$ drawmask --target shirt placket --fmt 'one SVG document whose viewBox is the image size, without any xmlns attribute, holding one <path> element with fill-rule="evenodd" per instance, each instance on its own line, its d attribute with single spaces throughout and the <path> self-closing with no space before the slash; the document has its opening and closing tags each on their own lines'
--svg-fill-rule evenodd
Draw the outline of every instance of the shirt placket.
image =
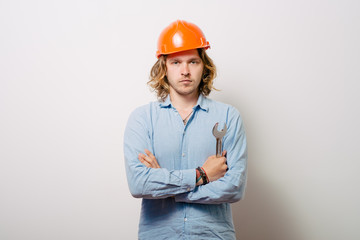
<svg viewBox="0 0 360 240">
<path fill-rule="evenodd" d="M 181 161 L 182 169 L 188 169 L 188 160 L 189 162 L 188 155 L 188 141 L 189 141 L 187 133 L 189 128 L 191 127 L 191 123 L 196 113 L 196 108 L 194 108 L 193 112 L 190 117 L 187 123 L 184 125 L 180 116 L 177 112 L 181 120 L 182 126 L 183 133 L 182 131 L 181 150 Z M 188 203 L 184 203 L 183 212 L 183 223 L 184 239 L 188 239 L 186 237 L 189 233 L 187 227 L 188 218 L 189 218 L 187 210 L 188 206 Z"/>
</svg>

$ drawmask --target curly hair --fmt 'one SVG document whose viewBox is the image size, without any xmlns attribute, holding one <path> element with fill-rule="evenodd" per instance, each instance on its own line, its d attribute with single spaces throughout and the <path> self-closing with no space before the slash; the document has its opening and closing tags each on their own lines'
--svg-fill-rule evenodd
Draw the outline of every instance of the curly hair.
<svg viewBox="0 0 360 240">
<path fill-rule="evenodd" d="M 147 84 L 152 88 L 152 90 L 156 92 L 158 98 L 164 101 L 168 95 L 170 91 L 170 86 L 168 80 L 166 76 L 166 61 L 167 55 L 161 55 L 157 61 L 153 66 L 150 73 L 150 79 Z M 213 62 L 211 58 L 207 55 L 205 49 L 199 47 L 198 53 L 204 65 L 201 81 L 199 85 L 199 92 L 203 94 L 204 96 L 208 96 L 212 90 L 217 90 L 213 85 L 213 81 L 216 76 L 216 67 Z"/>
</svg>

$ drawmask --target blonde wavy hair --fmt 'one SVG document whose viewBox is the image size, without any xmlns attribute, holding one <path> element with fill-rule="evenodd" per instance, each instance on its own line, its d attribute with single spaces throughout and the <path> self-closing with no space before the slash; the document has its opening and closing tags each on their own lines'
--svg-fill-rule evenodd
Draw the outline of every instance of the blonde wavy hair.
<svg viewBox="0 0 360 240">
<path fill-rule="evenodd" d="M 153 66 L 150 73 L 150 79 L 147 84 L 152 88 L 152 90 L 156 92 L 158 99 L 164 100 L 168 95 L 170 91 L 170 87 L 166 75 L 166 61 L 167 55 L 162 55 Z M 202 78 L 199 87 L 199 92 L 203 94 L 204 96 L 208 96 L 212 90 L 218 90 L 213 85 L 213 81 L 216 76 L 216 67 L 213 62 L 211 58 L 207 55 L 205 49 L 199 47 L 198 52 L 200 57 L 204 65 L 203 73 L 202 74 Z"/>
</svg>

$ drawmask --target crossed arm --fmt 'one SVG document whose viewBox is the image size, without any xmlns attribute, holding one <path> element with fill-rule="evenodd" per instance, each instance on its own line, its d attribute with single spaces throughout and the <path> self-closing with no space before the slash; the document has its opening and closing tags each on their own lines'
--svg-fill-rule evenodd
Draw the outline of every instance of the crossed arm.
<svg viewBox="0 0 360 240">
<path fill-rule="evenodd" d="M 205 162 L 202 167 L 207 175 L 209 180 L 209 182 L 211 182 L 215 181 L 224 176 L 227 170 L 226 154 L 226 150 L 222 152 L 222 157 L 216 157 L 216 155 L 213 155 L 208 158 Z M 146 167 L 151 168 L 161 168 L 155 156 L 147 149 L 144 150 L 145 154 L 141 152 L 138 156 L 138 158 Z M 197 181 L 198 177 L 198 173 L 197 171 L 197 176 L 195 180 L 196 182 L 196 186 L 203 185 L 203 180 L 201 179 Z"/>
<path fill-rule="evenodd" d="M 176 202 L 184 202 L 210 204 L 214 204 L 228 202 L 235 202 L 241 199 L 246 185 L 246 176 L 247 154 L 246 139 L 244 129 L 239 115 L 237 114 L 228 118 L 227 126 L 230 126 L 228 133 L 223 139 L 224 149 L 228 149 L 225 157 L 225 151 L 220 159 L 213 156 L 208 157 L 202 166 L 207 174 L 209 179 L 209 184 L 204 185 L 201 180 L 196 183 L 197 178 L 195 169 L 169 170 L 160 166 L 156 158 L 149 150 L 146 150 L 144 155 L 144 149 L 153 149 L 150 138 L 151 134 L 148 120 L 145 111 L 136 111 L 129 119 L 129 124 L 125 130 L 124 141 L 125 164 L 129 187 L 131 193 L 134 197 L 139 198 L 156 199 L 174 196 Z"/>
</svg>

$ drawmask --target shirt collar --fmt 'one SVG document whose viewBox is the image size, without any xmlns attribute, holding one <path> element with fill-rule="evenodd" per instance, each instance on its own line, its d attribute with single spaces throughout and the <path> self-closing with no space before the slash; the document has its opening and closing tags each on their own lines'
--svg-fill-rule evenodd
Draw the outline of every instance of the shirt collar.
<svg viewBox="0 0 360 240">
<path fill-rule="evenodd" d="M 160 100 L 160 104 L 159 102 L 160 107 L 164 108 L 168 107 L 172 105 L 170 99 L 170 95 L 168 94 L 164 101 Z"/>
<path fill-rule="evenodd" d="M 194 109 L 199 108 L 207 112 L 209 108 L 208 105 L 208 99 L 204 96 L 201 93 L 198 98 L 197 104 L 194 107 Z M 170 95 L 168 94 L 164 101 L 160 101 L 159 105 L 163 108 L 169 107 L 173 106 L 172 105 L 170 98 Z"/>
<path fill-rule="evenodd" d="M 200 94 L 196 105 L 194 108 L 195 109 L 197 107 L 207 112 L 209 108 L 208 105 L 208 99 L 204 96 L 202 95 L 204 94 Z"/>
</svg>

